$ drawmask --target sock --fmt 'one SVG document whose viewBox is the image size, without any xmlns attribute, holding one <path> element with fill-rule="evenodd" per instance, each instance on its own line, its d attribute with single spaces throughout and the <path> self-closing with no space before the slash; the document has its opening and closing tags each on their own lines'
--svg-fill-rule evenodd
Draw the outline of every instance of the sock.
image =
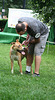
<svg viewBox="0 0 55 100">
<path fill-rule="evenodd" d="M 30 72 L 31 68 L 31 66 L 26 66 L 26 71 Z"/>
</svg>

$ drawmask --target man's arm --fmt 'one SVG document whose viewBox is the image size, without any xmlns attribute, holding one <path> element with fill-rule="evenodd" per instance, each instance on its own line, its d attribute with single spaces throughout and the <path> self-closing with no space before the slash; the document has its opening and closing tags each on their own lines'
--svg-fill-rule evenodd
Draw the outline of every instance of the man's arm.
<svg viewBox="0 0 55 100">
<path fill-rule="evenodd" d="M 35 39 L 35 38 L 28 43 L 30 44 L 35 44 L 40 42 L 40 38 Z"/>
</svg>

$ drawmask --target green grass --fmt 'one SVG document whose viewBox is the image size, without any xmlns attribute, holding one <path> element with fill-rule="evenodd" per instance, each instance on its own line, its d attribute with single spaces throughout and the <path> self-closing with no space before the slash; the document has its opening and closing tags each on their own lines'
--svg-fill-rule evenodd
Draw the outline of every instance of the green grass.
<svg viewBox="0 0 55 100">
<path fill-rule="evenodd" d="M 40 77 L 32 77 L 32 75 L 28 75 L 24 74 L 22 76 L 19 72 L 19 67 L 17 63 L 18 62 L 14 62 L 14 72 L 13 76 L 11 73 L 10 60 L 9 56 L 10 46 L 12 45 L 8 44 L 0 44 L 0 100 L 55 100 L 55 45 L 50 45 L 48 54 L 47 51 L 47 49 L 48 45 L 45 50 L 45 51 L 42 56 L 42 61 L 40 67 Z M 26 66 L 26 59 L 24 58 L 22 62 L 22 67 L 23 65 L 22 69 L 24 73 L 25 72 Z M 33 72 L 35 67 L 34 63 L 34 61 L 32 66 L 33 68 Z"/>
</svg>

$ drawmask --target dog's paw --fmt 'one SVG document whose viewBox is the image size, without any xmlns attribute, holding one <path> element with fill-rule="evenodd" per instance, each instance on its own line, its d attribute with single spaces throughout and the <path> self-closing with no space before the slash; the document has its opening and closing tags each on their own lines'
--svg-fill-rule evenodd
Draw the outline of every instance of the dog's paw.
<svg viewBox="0 0 55 100">
<path fill-rule="evenodd" d="M 13 70 L 11 70 L 12 75 L 13 74 Z"/>
<path fill-rule="evenodd" d="M 23 75 L 22 71 L 21 74 L 22 75 Z"/>
</svg>

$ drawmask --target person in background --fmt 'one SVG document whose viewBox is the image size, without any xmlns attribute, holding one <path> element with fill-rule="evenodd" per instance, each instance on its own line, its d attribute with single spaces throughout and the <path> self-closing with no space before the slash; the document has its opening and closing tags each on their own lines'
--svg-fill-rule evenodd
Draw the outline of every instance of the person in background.
<svg viewBox="0 0 55 100">
<path fill-rule="evenodd" d="M 2 16 L 0 11 L 0 19 L 2 19 Z"/>
<path fill-rule="evenodd" d="M 43 54 L 45 47 L 47 38 L 48 38 L 49 33 L 48 28 L 45 24 L 38 20 L 34 18 L 28 17 L 22 17 L 18 20 L 18 24 L 16 26 L 16 30 L 17 34 L 21 35 L 25 34 L 26 31 L 29 35 L 28 37 L 29 37 L 25 42 L 24 40 L 22 44 L 27 45 L 28 45 L 28 54 L 26 64 L 26 73 L 29 74 L 30 72 L 31 66 L 33 62 L 33 57 L 35 54 L 35 71 L 33 75 L 35 77 L 36 76 L 40 76 L 39 71 L 41 60 L 41 55 Z"/>
</svg>

